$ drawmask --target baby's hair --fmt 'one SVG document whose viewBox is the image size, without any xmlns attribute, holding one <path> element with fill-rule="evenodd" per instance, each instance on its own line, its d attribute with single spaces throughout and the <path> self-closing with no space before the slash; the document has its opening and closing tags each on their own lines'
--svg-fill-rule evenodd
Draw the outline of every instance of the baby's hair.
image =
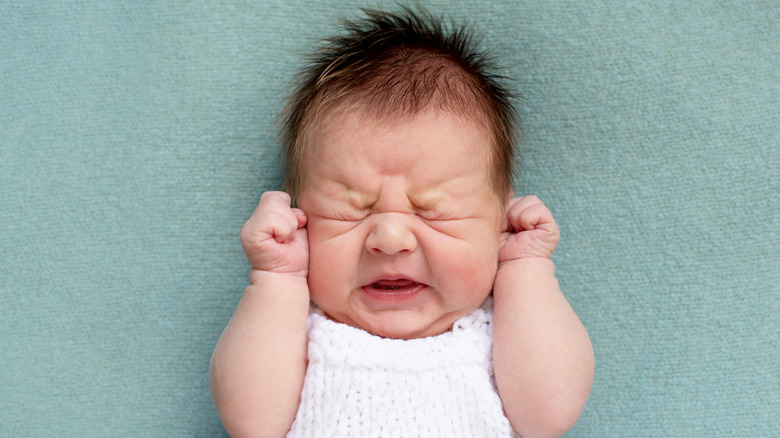
<svg viewBox="0 0 780 438">
<path fill-rule="evenodd" d="M 414 115 L 429 108 L 453 112 L 484 126 L 493 137 L 494 152 L 489 154 L 493 188 L 502 202 L 514 183 L 520 118 L 511 101 L 514 97 L 503 84 L 506 78 L 493 73 L 496 68 L 488 55 L 476 49 L 474 41 L 465 26 L 445 25 L 441 19 L 424 10 L 415 11 L 403 6 L 400 14 L 364 9 L 365 18 L 358 21 L 347 21 L 344 25 L 346 34 L 326 40 L 320 51 L 314 54 L 308 67 L 300 73 L 298 84 L 281 115 L 286 171 L 285 188 L 295 199 L 305 184 L 305 170 L 303 166 L 306 145 L 310 143 L 313 127 L 320 123 L 327 123 L 329 115 L 338 110 L 359 109 L 367 116 L 381 117 Z"/>
</svg>

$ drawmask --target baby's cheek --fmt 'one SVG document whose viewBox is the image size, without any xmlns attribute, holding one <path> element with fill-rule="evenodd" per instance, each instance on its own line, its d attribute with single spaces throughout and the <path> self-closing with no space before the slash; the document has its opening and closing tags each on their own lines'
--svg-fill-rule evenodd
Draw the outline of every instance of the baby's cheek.
<svg viewBox="0 0 780 438">
<path fill-rule="evenodd" d="M 497 244 L 495 247 L 467 248 L 462 251 L 451 251 L 447 253 L 448 259 L 446 270 L 448 276 L 462 285 L 477 292 L 491 289 L 498 267 Z"/>
</svg>

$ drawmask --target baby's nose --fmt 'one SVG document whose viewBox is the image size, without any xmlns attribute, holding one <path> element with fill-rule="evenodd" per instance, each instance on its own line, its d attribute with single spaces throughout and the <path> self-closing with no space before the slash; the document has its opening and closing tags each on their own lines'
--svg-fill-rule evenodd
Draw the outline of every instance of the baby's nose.
<svg viewBox="0 0 780 438">
<path fill-rule="evenodd" d="M 400 253 L 407 253 L 414 252 L 417 248 L 417 241 L 415 236 L 410 227 L 409 219 L 407 214 L 401 213 L 388 212 L 386 213 L 375 213 L 372 215 L 373 227 L 365 242 L 366 249 L 373 254 L 383 254 L 392 255 Z"/>
</svg>

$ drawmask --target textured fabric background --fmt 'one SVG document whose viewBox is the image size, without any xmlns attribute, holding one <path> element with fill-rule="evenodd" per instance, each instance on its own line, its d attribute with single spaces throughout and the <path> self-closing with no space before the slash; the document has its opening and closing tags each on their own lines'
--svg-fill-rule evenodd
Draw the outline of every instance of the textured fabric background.
<svg viewBox="0 0 780 438">
<path fill-rule="evenodd" d="M 378 2 L 292 0 L 215 2 L 0 1 L 0 437 L 77 436 L 224 436 L 208 388 L 208 364 L 212 348 L 245 287 L 248 268 L 237 235 L 263 190 L 278 188 L 281 181 L 274 124 L 290 77 L 315 39 L 332 33 L 342 17 L 357 17 L 356 6 L 377 6 Z M 439 1 L 422 1 L 432 9 L 471 20 L 503 62 L 524 97 L 524 161 L 518 192 L 539 194 L 555 213 L 564 234 L 556 256 L 559 278 L 568 297 L 591 334 L 597 361 L 595 386 L 582 418 L 568 436 L 777 436 L 780 431 L 780 151 L 780 3 L 773 0 L 721 1 Z"/>
</svg>

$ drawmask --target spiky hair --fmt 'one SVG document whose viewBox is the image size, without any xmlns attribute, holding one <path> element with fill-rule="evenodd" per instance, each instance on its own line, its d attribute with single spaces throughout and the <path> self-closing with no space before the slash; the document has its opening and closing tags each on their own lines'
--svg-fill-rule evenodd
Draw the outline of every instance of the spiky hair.
<svg viewBox="0 0 780 438">
<path fill-rule="evenodd" d="M 415 11 L 403 6 L 398 14 L 363 8 L 364 19 L 344 22 L 345 33 L 324 41 L 320 50 L 313 55 L 308 66 L 300 73 L 298 84 L 281 115 L 283 144 L 286 168 L 285 189 L 295 198 L 305 183 L 304 157 L 313 126 L 327 119 L 327 115 L 335 109 L 357 106 L 366 114 L 377 116 L 394 116 L 413 115 L 427 108 L 450 111 L 469 118 L 482 125 L 492 134 L 494 149 L 490 155 L 493 178 L 491 184 L 501 199 L 511 188 L 514 181 L 515 164 L 519 155 L 517 145 L 520 130 L 518 114 L 512 103 L 513 97 L 504 84 L 506 78 L 495 73 L 496 69 L 489 55 L 476 49 L 476 44 L 466 26 L 446 25 L 444 20 L 424 10 Z"/>
</svg>

